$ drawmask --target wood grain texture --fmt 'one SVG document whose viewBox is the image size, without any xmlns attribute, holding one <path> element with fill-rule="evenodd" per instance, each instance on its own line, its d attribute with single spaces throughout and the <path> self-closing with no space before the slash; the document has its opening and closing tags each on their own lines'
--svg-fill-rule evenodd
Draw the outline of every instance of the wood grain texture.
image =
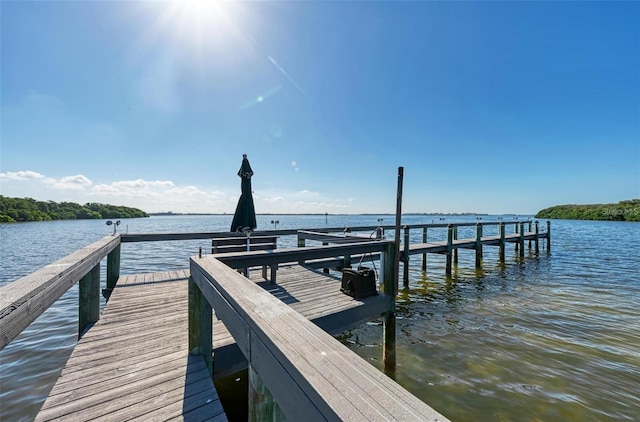
<svg viewBox="0 0 640 422">
<path fill-rule="evenodd" d="M 191 276 L 207 298 L 215 297 L 213 305 L 218 314 L 224 305 L 229 309 L 222 318 L 234 337 L 247 338 L 250 344 L 240 349 L 264 382 L 286 416 L 290 420 L 389 420 L 442 421 L 446 419 L 395 382 L 358 356 L 295 310 L 265 291 L 213 257 L 191 259 Z M 227 319 L 240 319 L 239 323 Z"/>
<path fill-rule="evenodd" d="M 120 237 L 116 236 L 107 236 L 63 258 L 9 284 L 0 288 L 0 350 L 5 346 L 67 291 L 72 286 L 99 264 L 101 260 L 105 257 L 120 244 Z"/>
<path fill-rule="evenodd" d="M 100 320 L 89 330 L 77 345 L 36 419 L 37 421 L 56 420 L 108 420 L 112 421 L 135 420 L 227 420 L 204 361 L 201 357 L 188 354 L 187 270 L 171 272 L 122 276 L 116 286 Z"/>
</svg>

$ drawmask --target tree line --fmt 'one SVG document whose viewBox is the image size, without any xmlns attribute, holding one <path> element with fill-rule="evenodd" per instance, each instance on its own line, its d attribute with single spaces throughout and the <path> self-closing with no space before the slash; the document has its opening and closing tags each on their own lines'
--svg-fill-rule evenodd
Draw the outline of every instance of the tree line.
<svg viewBox="0 0 640 422">
<path fill-rule="evenodd" d="M 87 203 L 83 205 L 71 202 L 38 201 L 31 198 L 11 198 L 0 195 L 0 222 L 17 222 L 63 220 L 90 219 L 105 219 L 150 217 L 147 213 L 139 209 L 135 208 L 98 203 Z"/>
<path fill-rule="evenodd" d="M 633 199 L 621 201 L 616 204 L 601 204 L 579 205 L 560 205 L 547 208 L 540 211 L 534 216 L 537 218 L 565 219 L 580 220 L 595 220 L 618 221 L 640 221 L 640 199 Z"/>
</svg>

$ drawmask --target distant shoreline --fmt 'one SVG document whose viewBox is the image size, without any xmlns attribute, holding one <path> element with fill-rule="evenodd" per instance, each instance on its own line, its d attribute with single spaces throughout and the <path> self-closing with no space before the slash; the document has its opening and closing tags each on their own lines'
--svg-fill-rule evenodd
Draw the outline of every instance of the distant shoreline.
<svg viewBox="0 0 640 422">
<path fill-rule="evenodd" d="M 327 215 L 330 216 L 345 216 L 349 215 L 360 216 L 368 216 L 387 215 L 391 216 L 396 215 L 391 213 L 355 213 L 351 214 L 347 213 L 257 213 L 256 216 L 298 216 L 302 215 L 323 216 Z M 446 216 L 488 216 L 495 215 L 499 216 L 508 215 L 534 215 L 532 214 L 514 214 L 510 213 L 504 214 L 469 213 L 404 213 L 401 215 L 409 215 L 414 216 L 418 215 L 433 216 L 439 215 Z M 165 212 L 160 212 L 156 213 L 148 213 L 149 216 L 226 216 L 233 216 L 233 213 L 187 213 Z"/>
</svg>

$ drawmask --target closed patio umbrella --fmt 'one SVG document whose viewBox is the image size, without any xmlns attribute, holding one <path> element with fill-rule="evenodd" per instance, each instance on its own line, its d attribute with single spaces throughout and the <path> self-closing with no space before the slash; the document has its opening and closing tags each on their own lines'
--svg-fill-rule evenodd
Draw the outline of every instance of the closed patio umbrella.
<svg viewBox="0 0 640 422">
<path fill-rule="evenodd" d="M 251 187 L 251 177 L 254 175 L 246 154 L 243 154 L 242 164 L 238 174 L 241 179 L 241 195 L 239 199 L 230 230 L 233 232 L 238 231 L 242 231 L 248 229 L 252 231 L 257 227 L 255 211 Z"/>
</svg>

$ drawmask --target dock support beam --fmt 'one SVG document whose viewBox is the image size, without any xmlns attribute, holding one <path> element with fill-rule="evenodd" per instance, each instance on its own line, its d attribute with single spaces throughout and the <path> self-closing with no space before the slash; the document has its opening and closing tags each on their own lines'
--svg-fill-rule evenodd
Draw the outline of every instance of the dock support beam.
<svg viewBox="0 0 640 422">
<path fill-rule="evenodd" d="M 210 375 L 213 375 L 212 348 L 213 343 L 212 328 L 212 308 L 207 300 L 191 277 L 188 279 L 188 314 L 189 336 L 189 353 L 193 355 L 202 355 Z"/>
<path fill-rule="evenodd" d="M 453 250 L 453 262 L 456 266 L 458 263 L 458 249 L 456 248 L 454 249 Z M 456 226 L 454 226 L 453 231 L 453 241 L 458 240 L 458 227 Z"/>
<path fill-rule="evenodd" d="M 297 247 L 300 248 L 304 248 L 305 246 L 305 239 L 300 237 L 300 235 L 298 232 L 297 243 Z M 298 263 L 298 265 L 303 266 L 305 265 L 305 261 L 304 260 L 300 260 Z"/>
<path fill-rule="evenodd" d="M 422 270 L 423 272 L 427 270 L 427 254 L 425 251 L 422 255 Z M 427 229 L 426 226 L 423 230 L 422 243 L 427 243 Z"/>
<path fill-rule="evenodd" d="M 546 233 L 547 239 L 547 253 L 550 253 L 551 249 L 551 223 L 549 220 L 546 222 L 547 226 L 547 235 Z"/>
<path fill-rule="evenodd" d="M 537 257 L 539 254 L 539 221 L 535 221 L 535 241 L 534 239 L 535 245 L 535 253 Z"/>
<path fill-rule="evenodd" d="M 525 237 L 524 226 L 524 222 L 519 223 L 520 229 L 520 237 L 519 242 L 520 250 L 519 254 L 520 258 L 524 258 L 525 254 L 524 250 L 525 248 Z"/>
<path fill-rule="evenodd" d="M 478 223 L 476 225 L 476 234 L 475 257 L 475 268 L 481 268 L 483 255 L 483 248 L 482 241 L 483 229 L 482 224 Z"/>
<path fill-rule="evenodd" d="M 403 247 L 404 252 L 403 255 L 403 284 L 404 288 L 408 288 L 409 284 L 409 262 L 410 258 L 409 251 L 410 235 L 409 230 L 410 232 L 409 226 L 404 225 L 403 230 L 404 230 Z"/>
<path fill-rule="evenodd" d="M 120 266 L 121 244 L 118 244 L 107 256 L 106 286 L 102 293 L 104 297 L 108 300 L 112 291 L 115 287 L 119 278 L 120 274 Z"/>
<path fill-rule="evenodd" d="M 100 264 L 98 263 L 95 267 L 82 278 L 79 283 L 79 324 L 78 339 L 81 338 L 88 326 L 98 321 L 99 317 L 100 295 Z"/>
<path fill-rule="evenodd" d="M 249 364 L 248 371 L 249 391 L 248 396 L 249 421 L 271 421 L 269 422 L 285 421 L 286 419 L 284 414 L 260 377 L 251 364 Z"/>
<path fill-rule="evenodd" d="M 384 274 L 384 283 L 383 287 L 384 293 L 392 299 L 390 309 L 384 313 L 383 320 L 383 365 L 385 374 L 392 377 L 395 375 L 396 361 L 396 328 L 395 305 L 396 291 L 398 272 L 395 266 L 397 247 L 395 244 L 389 244 L 383 253 L 384 259 L 384 266 L 382 270 Z"/>
<path fill-rule="evenodd" d="M 447 242 L 446 263 L 446 267 L 445 271 L 446 275 L 450 277 L 452 273 L 452 261 L 453 239 L 453 231 L 454 229 L 452 224 L 447 225 Z"/>
<path fill-rule="evenodd" d="M 499 227 L 499 235 L 500 239 L 499 248 L 499 259 L 501 263 L 505 263 L 505 226 L 504 222 L 500 222 Z"/>
</svg>

